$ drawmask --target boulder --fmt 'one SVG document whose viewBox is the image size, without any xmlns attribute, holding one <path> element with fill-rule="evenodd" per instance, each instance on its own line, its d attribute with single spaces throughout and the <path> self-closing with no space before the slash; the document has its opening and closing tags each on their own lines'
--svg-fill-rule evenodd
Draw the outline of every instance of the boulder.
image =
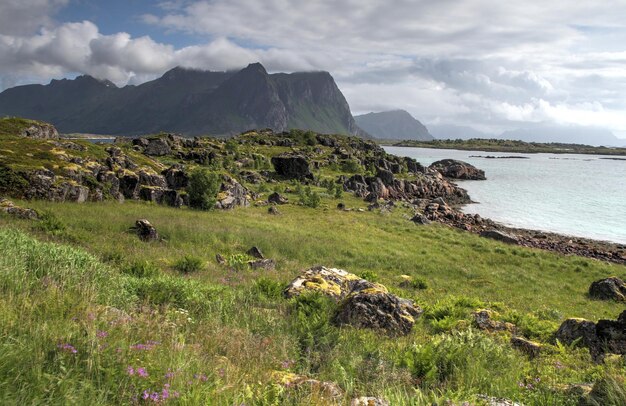
<svg viewBox="0 0 626 406">
<path fill-rule="evenodd" d="M 445 159 L 443 160 L 437 161 L 430 165 L 429 168 L 439 171 L 444 176 L 451 179 L 470 180 L 484 180 L 486 179 L 484 171 L 479 169 L 468 163 L 462 161 L 450 159 Z"/>
<path fill-rule="evenodd" d="M 288 199 L 277 192 L 274 192 L 268 196 L 268 202 L 274 204 L 279 204 L 279 205 L 288 203 Z"/>
<path fill-rule="evenodd" d="M 596 332 L 598 339 L 607 352 L 617 354 L 626 354 L 626 310 L 620 314 L 617 320 L 599 320 L 596 326 Z"/>
<path fill-rule="evenodd" d="M 182 189 L 187 187 L 189 182 L 189 176 L 185 171 L 183 165 L 174 165 L 169 168 L 163 171 L 162 174 L 165 178 L 168 188 L 173 189 Z"/>
<path fill-rule="evenodd" d="M 138 236 L 141 240 L 147 242 L 148 242 L 160 239 L 158 233 L 156 229 L 148 220 L 144 219 L 140 219 L 136 221 L 135 226 L 131 229 L 134 229 Z"/>
<path fill-rule="evenodd" d="M 277 207 L 272 205 L 268 209 L 268 213 L 272 215 L 280 215 L 280 213 Z"/>
<path fill-rule="evenodd" d="M 381 398 L 373 397 L 364 396 L 352 399 L 349 406 L 390 406 L 389 402 Z"/>
<path fill-rule="evenodd" d="M 297 179 L 302 180 L 309 179 L 313 179 L 312 173 L 310 172 L 309 163 L 304 155 L 297 155 L 285 153 L 278 156 L 272 157 L 271 161 L 277 174 L 288 179 Z"/>
<path fill-rule="evenodd" d="M 171 154 L 172 150 L 167 142 L 164 138 L 152 138 L 147 140 L 148 143 L 144 150 L 144 154 L 152 156 L 163 156 Z"/>
<path fill-rule="evenodd" d="M 510 244 L 518 244 L 518 240 L 515 236 L 494 229 L 482 231 L 479 235 L 482 237 L 493 239 L 499 241 Z"/>
<path fill-rule="evenodd" d="M 427 225 L 431 223 L 431 222 L 427 217 L 422 214 L 418 213 L 416 213 L 410 220 L 416 224 L 423 225 Z"/>
<path fill-rule="evenodd" d="M 493 320 L 494 312 L 488 309 L 483 309 L 477 311 L 472 314 L 474 319 L 474 323 L 479 329 L 484 330 L 491 332 L 500 331 L 508 331 L 512 333 L 516 331 L 516 326 L 512 323 L 497 321 Z"/>
<path fill-rule="evenodd" d="M 256 270 L 260 269 L 268 271 L 270 271 L 274 270 L 276 266 L 276 262 L 272 259 L 258 259 L 250 261 L 249 260 L 248 264 L 251 268 Z"/>
<path fill-rule="evenodd" d="M 605 300 L 626 301 L 626 283 L 618 277 L 610 277 L 605 279 L 594 281 L 589 288 L 589 296 L 595 299 Z"/>
<path fill-rule="evenodd" d="M 0 198 L 0 213 L 6 213 L 12 216 L 23 219 L 35 220 L 39 218 L 38 214 L 35 210 L 28 208 L 24 208 L 14 205 L 14 203 L 8 199 Z"/>
<path fill-rule="evenodd" d="M 512 336 L 510 341 L 512 346 L 517 349 L 529 356 L 530 358 L 534 358 L 538 356 L 541 352 L 542 348 L 541 344 L 528 340 L 522 337 Z"/>
<path fill-rule="evenodd" d="M 422 310 L 410 300 L 401 298 L 389 293 L 386 287 L 380 284 L 371 282 L 340 269 L 317 266 L 304 271 L 300 276 L 290 283 L 284 293 L 287 298 L 299 295 L 307 291 L 315 291 L 329 296 L 339 302 L 339 306 L 333 320 L 337 325 L 350 325 L 360 328 L 366 328 L 379 329 L 393 335 L 404 335 L 409 333 Z"/>
<path fill-rule="evenodd" d="M 405 335 L 410 332 L 417 318 L 421 315 L 422 311 L 412 300 L 400 298 L 387 292 L 386 287 L 379 288 L 376 287 L 353 291 L 341 302 L 337 313 L 334 319 L 338 325 L 349 325 L 360 328 L 379 329 L 393 335 Z"/>
<path fill-rule="evenodd" d="M 565 345 L 571 345 L 574 341 L 579 340 L 579 343 L 587 347 L 596 346 L 597 344 L 596 325 L 591 321 L 580 318 L 569 318 L 563 322 L 556 333 L 555 338 Z"/>
<path fill-rule="evenodd" d="M 385 186 L 392 186 L 394 183 L 394 175 L 391 171 L 384 169 L 378 169 L 376 176 L 380 179 Z"/>
<path fill-rule="evenodd" d="M 259 248 L 255 246 L 252 246 L 247 252 L 246 250 L 246 254 L 247 254 L 254 258 L 259 259 L 263 259 L 265 258 L 263 254 Z"/>
<path fill-rule="evenodd" d="M 225 175 L 219 194 L 218 192 L 215 208 L 220 209 L 232 209 L 239 206 L 248 207 L 250 204 L 251 192 L 235 180 Z"/>
<path fill-rule="evenodd" d="M 278 383 L 285 386 L 287 388 L 298 390 L 308 390 L 317 394 L 328 401 L 336 401 L 343 397 L 343 391 L 336 383 L 316 380 L 308 377 L 290 372 L 282 371 L 274 371 L 272 374 L 272 378 Z"/>
</svg>

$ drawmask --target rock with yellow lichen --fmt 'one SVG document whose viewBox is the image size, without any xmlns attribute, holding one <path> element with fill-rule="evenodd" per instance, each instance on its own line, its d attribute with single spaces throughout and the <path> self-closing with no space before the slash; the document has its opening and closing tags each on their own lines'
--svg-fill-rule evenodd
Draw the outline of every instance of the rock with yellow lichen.
<svg viewBox="0 0 626 406">
<path fill-rule="evenodd" d="M 272 379 L 280 385 L 297 390 L 308 390 L 315 393 L 324 399 L 331 401 L 342 398 L 344 394 L 343 391 L 336 383 L 316 380 L 305 376 L 285 371 L 274 371 L 272 374 Z"/>
<path fill-rule="evenodd" d="M 344 270 L 317 266 L 304 271 L 300 276 L 290 283 L 284 293 L 289 298 L 308 292 L 318 292 L 331 297 L 339 302 L 339 307 L 334 318 L 335 323 L 341 325 L 350 325 L 361 328 L 380 329 L 394 335 L 404 335 L 409 333 L 422 311 L 412 300 L 400 298 L 388 292 L 387 288 L 381 284 L 370 282 Z"/>
</svg>

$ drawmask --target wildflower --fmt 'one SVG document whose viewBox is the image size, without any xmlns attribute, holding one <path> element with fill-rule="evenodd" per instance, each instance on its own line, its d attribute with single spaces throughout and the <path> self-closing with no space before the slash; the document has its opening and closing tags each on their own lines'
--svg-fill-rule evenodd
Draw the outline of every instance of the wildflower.
<svg viewBox="0 0 626 406">
<path fill-rule="evenodd" d="M 159 394 L 158 392 L 154 392 L 150 395 L 150 399 L 156 402 L 157 401 L 159 400 Z"/>
<path fill-rule="evenodd" d="M 164 388 L 161 393 L 161 398 L 164 400 L 169 398 L 169 393 L 168 389 Z"/>
<path fill-rule="evenodd" d="M 288 369 L 295 364 L 295 361 L 291 360 L 285 360 L 281 363 L 281 367 L 284 369 Z"/>
<path fill-rule="evenodd" d="M 174 377 L 174 372 L 171 372 L 171 370 L 167 370 L 169 371 L 165 374 L 165 378 L 168 379 L 170 379 Z"/>
<path fill-rule="evenodd" d="M 146 400 L 150 397 L 149 391 L 148 390 L 144 390 L 143 395 L 142 393 L 142 397 L 145 401 Z"/>
<path fill-rule="evenodd" d="M 524 383 L 520 381 L 519 383 L 518 381 L 518 387 L 523 388 L 525 387 L 525 384 Z"/>
<path fill-rule="evenodd" d="M 58 346 L 56 347 L 65 352 L 74 354 L 78 352 L 77 351 L 75 347 L 70 344 L 64 343 L 62 343 L 57 345 Z"/>
<path fill-rule="evenodd" d="M 146 368 L 141 367 L 137 369 L 137 375 L 143 378 L 148 377 L 149 375 L 145 369 Z"/>
<path fill-rule="evenodd" d="M 128 366 L 127 371 L 128 375 L 132 376 L 133 375 L 135 374 L 135 371 L 133 367 L 132 366 Z"/>
<path fill-rule="evenodd" d="M 98 330 L 100 331 L 97 331 L 96 336 L 99 338 L 104 338 L 108 336 L 108 332 L 102 330 Z"/>
<path fill-rule="evenodd" d="M 556 367 L 554 368 L 560 369 L 564 368 L 564 366 L 560 361 L 556 361 L 554 365 Z"/>
</svg>

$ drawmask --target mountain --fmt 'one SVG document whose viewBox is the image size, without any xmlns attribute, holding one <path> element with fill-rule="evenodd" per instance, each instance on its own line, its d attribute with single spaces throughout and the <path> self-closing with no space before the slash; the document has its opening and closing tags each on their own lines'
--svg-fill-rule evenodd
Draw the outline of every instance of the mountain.
<svg viewBox="0 0 626 406">
<path fill-rule="evenodd" d="M 438 125 L 429 125 L 430 132 L 436 139 L 470 139 L 474 138 L 487 139 L 494 138 L 494 135 L 482 132 L 468 126 L 463 126 L 444 124 L 440 124 Z"/>
<path fill-rule="evenodd" d="M 217 72 L 194 70 L 177 67 L 155 80 L 136 86 L 131 85 L 119 88 L 109 81 L 96 79 L 90 76 L 80 76 L 75 79 L 52 80 L 49 85 L 27 85 L 8 89 L 0 94 L 0 116 L 17 116 L 46 121 L 53 124 L 63 133 L 89 133 L 119 135 L 153 133 L 161 131 L 179 132 L 188 135 L 208 134 L 217 135 L 230 135 L 254 128 L 269 128 L 280 131 L 297 128 L 326 133 L 365 135 L 357 126 L 350 112 L 348 104 L 331 75 L 326 72 L 314 72 L 269 74 L 261 64 L 255 63 L 239 71 Z"/>
<path fill-rule="evenodd" d="M 419 140 L 426 141 L 434 139 L 426 127 L 407 112 L 403 110 L 395 110 L 386 112 L 372 113 L 356 116 L 354 118 L 358 126 L 374 137 L 380 139 L 407 140 Z"/>
<path fill-rule="evenodd" d="M 609 130 L 595 127 L 555 125 L 549 125 L 541 124 L 535 126 L 508 131 L 503 132 L 498 138 L 505 139 L 519 140 L 527 142 L 558 143 L 570 143 L 597 146 L 622 146 L 626 145 L 626 140 L 618 138 Z"/>
</svg>

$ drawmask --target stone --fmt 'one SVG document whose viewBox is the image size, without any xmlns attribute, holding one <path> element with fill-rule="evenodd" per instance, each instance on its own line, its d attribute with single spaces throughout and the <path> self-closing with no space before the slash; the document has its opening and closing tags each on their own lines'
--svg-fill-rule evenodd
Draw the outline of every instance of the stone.
<svg viewBox="0 0 626 406">
<path fill-rule="evenodd" d="M 156 229 L 148 220 L 144 219 L 140 219 L 136 221 L 134 229 L 141 240 L 147 242 L 154 241 L 159 239 L 158 233 Z"/>
<path fill-rule="evenodd" d="M 277 174 L 288 179 L 297 179 L 302 180 L 309 179 L 313 180 L 313 176 L 310 171 L 309 164 L 305 156 L 286 153 L 271 158 L 271 161 Z"/>
<path fill-rule="evenodd" d="M 337 209 L 342 210 L 344 210 L 346 208 L 345 203 L 341 202 L 337 204 Z"/>
<path fill-rule="evenodd" d="M 518 244 L 518 240 L 515 236 L 494 229 L 482 231 L 479 235 L 482 237 L 487 238 L 506 243 L 511 244 Z"/>
<path fill-rule="evenodd" d="M 137 197 L 139 182 L 139 178 L 137 174 L 131 172 L 125 171 L 119 178 L 119 192 L 126 198 L 132 199 Z"/>
<path fill-rule="evenodd" d="M 617 320 L 599 320 L 596 325 L 596 334 L 603 349 L 607 352 L 615 354 L 626 354 L 626 310 L 620 314 Z"/>
<path fill-rule="evenodd" d="M 162 174 L 165 178 L 168 188 L 173 189 L 182 189 L 187 187 L 189 183 L 189 176 L 185 171 L 183 165 L 174 165 L 169 168 L 163 171 Z"/>
<path fill-rule="evenodd" d="M 280 215 L 280 213 L 277 207 L 272 205 L 268 209 L 268 213 L 272 215 Z"/>
<path fill-rule="evenodd" d="M 315 291 L 329 296 L 338 301 L 344 298 L 354 290 L 359 290 L 369 288 L 387 289 L 379 284 L 367 281 L 353 274 L 337 268 L 327 268 L 323 266 L 316 266 L 304 271 L 288 285 L 284 292 L 285 297 L 290 298 L 301 294 L 308 291 Z"/>
<path fill-rule="evenodd" d="M 172 150 L 167 142 L 164 138 L 152 138 L 148 139 L 148 143 L 144 150 L 144 154 L 152 156 L 163 156 L 171 154 Z"/>
<path fill-rule="evenodd" d="M 265 258 L 263 254 L 259 248 L 255 246 L 252 246 L 247 252 L 246 250 L 246 254 L 250 255 L 251 257 L 259 259 L 263 259 Z"/>
<path fill-rule="evenodd" d="M 318 394 L 323 398 L 336 401 L 343 397 L 344 393 L 343 391 L 336 383 L 316 380 L 308 377 L 290 372 L 280 371 L 275 371 L 271 374 L 274 380 L 288 388 L 299 390 L 305 389 Z"/>
<path fill-rule="evenodd" d="M 276 264 L 274 260 L 272 259 L 258 259 L 250 261 L 249 260 L 248 264 L 251 268 L 256 270 L 261 269 L 268 271 L 271 271 L 275 269 Z"/>
<path fill-rule="evenodd" d="M 364 396 L 352 399 L 349 406 L 390 406 L 389 402 L 381 398 L 373 397 Z"/>
<path fill-rule="evenodd" d="M 462 161 L 450 159 L 445 159 L 432 163 L 428 168 L 436 170 L 444 176 L 451 179 L 470 180 L 484 180 L 486 179 L 484 171 L 481 170 L 468 163 Z"/>
<path fill-rule="evenodd" d="M 217 196 L 217 200 L 214 208 L 228 210 L 239 206 L 244 207 L 249 207 L 252 193 L 238 182 L 226 175 L 225 178 L 221 186 L 220 191 Z"/>
<path fill-rule="evenodd" d="M 278 205 L 286 204 L 288 203 L 288 199 L 277 192 L 274 192 L 268 196 L 268 202 L 274 204 L 280 204 Z"/>
<path fill-rule="evenodd" d="M 23 219 L 33 220 L 37 220 L 39 217 L 38 213 L 33 209 L 28 208 L 24 208 L 17 206 L 11 201 L 7 199 L 0 198 L 0 213 L 5 213 L 12 216 Z"/>
<path fill-rule="evenodd" d="M 221 265 L 226 264 L 226 259 L 221 254 L 217 253 L 215 257 L 216 257 L 216 259 L 217 263 Z"/>
<path fill-rule="evenodd" d="M 380 179 L 385 186 L 392 186 L 394 183 L 394 176 L 392 172 L 388 170 L 382 169 L 378 169 L 376 176 Z"/>
<path fill-rule="evenodd" d="M 340 304 L 338 311 L 335 316 L 334 321 L 340 325 L 350 325 L 359 328 L 365 328 L 382 330 L 392 335 L 405 335 L 410 332 L 417 318 L 421 315 L 422 311 L 412 300 L 400 298 L 389 293 L 384 289 L 368 288 L 351 292 Z"/>
<path fill-rule="evenodd" d="M 595 299 L 604 300 L 626 301 L 626 283 L 618 277 L 611 277 L 601 280 L 595 281 L 590 285 L 589 292 L 589 296 Z"/>
<path fill-rule="evenodd" d="M 534 358 L 540 355 L 542 349 L 542 345 L 538 343 L 532 341 L 518 336 L 513 336 L 510 341 L 512 346 L 517 349 L 529 356 L 530 358 Z"/>
<path fill-rule="evenodd" d="M 594 322 L 580 318 L 569 318 L 563 322 L 556 333 L 555 338 L 565 345 L 570 345 L 578 339 L 580 344 L 587 347 L 596 346 L 597 344 L 596 326 Z"/>
<path fill-rule="evenodd" d="M 492 319 L 496 313 L 488 309 L 483 309 L 477 311 L 472 314 L 474 319 L 474 323 L 479 329 L 491 332 L 500 331 L 508 331 L 512 333 L 516 332 L 516 327 L 514 324 L 506 322 L 496 321 Z"/>
<path fill-rule="evenodd" d="M 478 399 L 482 400 L 486 406 L 523 406 L 523 404 L 515 402 L 505 398 L 499 398 L 491 396 L 483 395 L 477 395 Z"/>
<path fill-rule="evenodd" d="M 422 214 L 418 213 L 417 213 L 409 220 L 417 224 L 422 225 L 426 225 L 431 224 L 431 222 L 427 217 Z"/>
</svg>

